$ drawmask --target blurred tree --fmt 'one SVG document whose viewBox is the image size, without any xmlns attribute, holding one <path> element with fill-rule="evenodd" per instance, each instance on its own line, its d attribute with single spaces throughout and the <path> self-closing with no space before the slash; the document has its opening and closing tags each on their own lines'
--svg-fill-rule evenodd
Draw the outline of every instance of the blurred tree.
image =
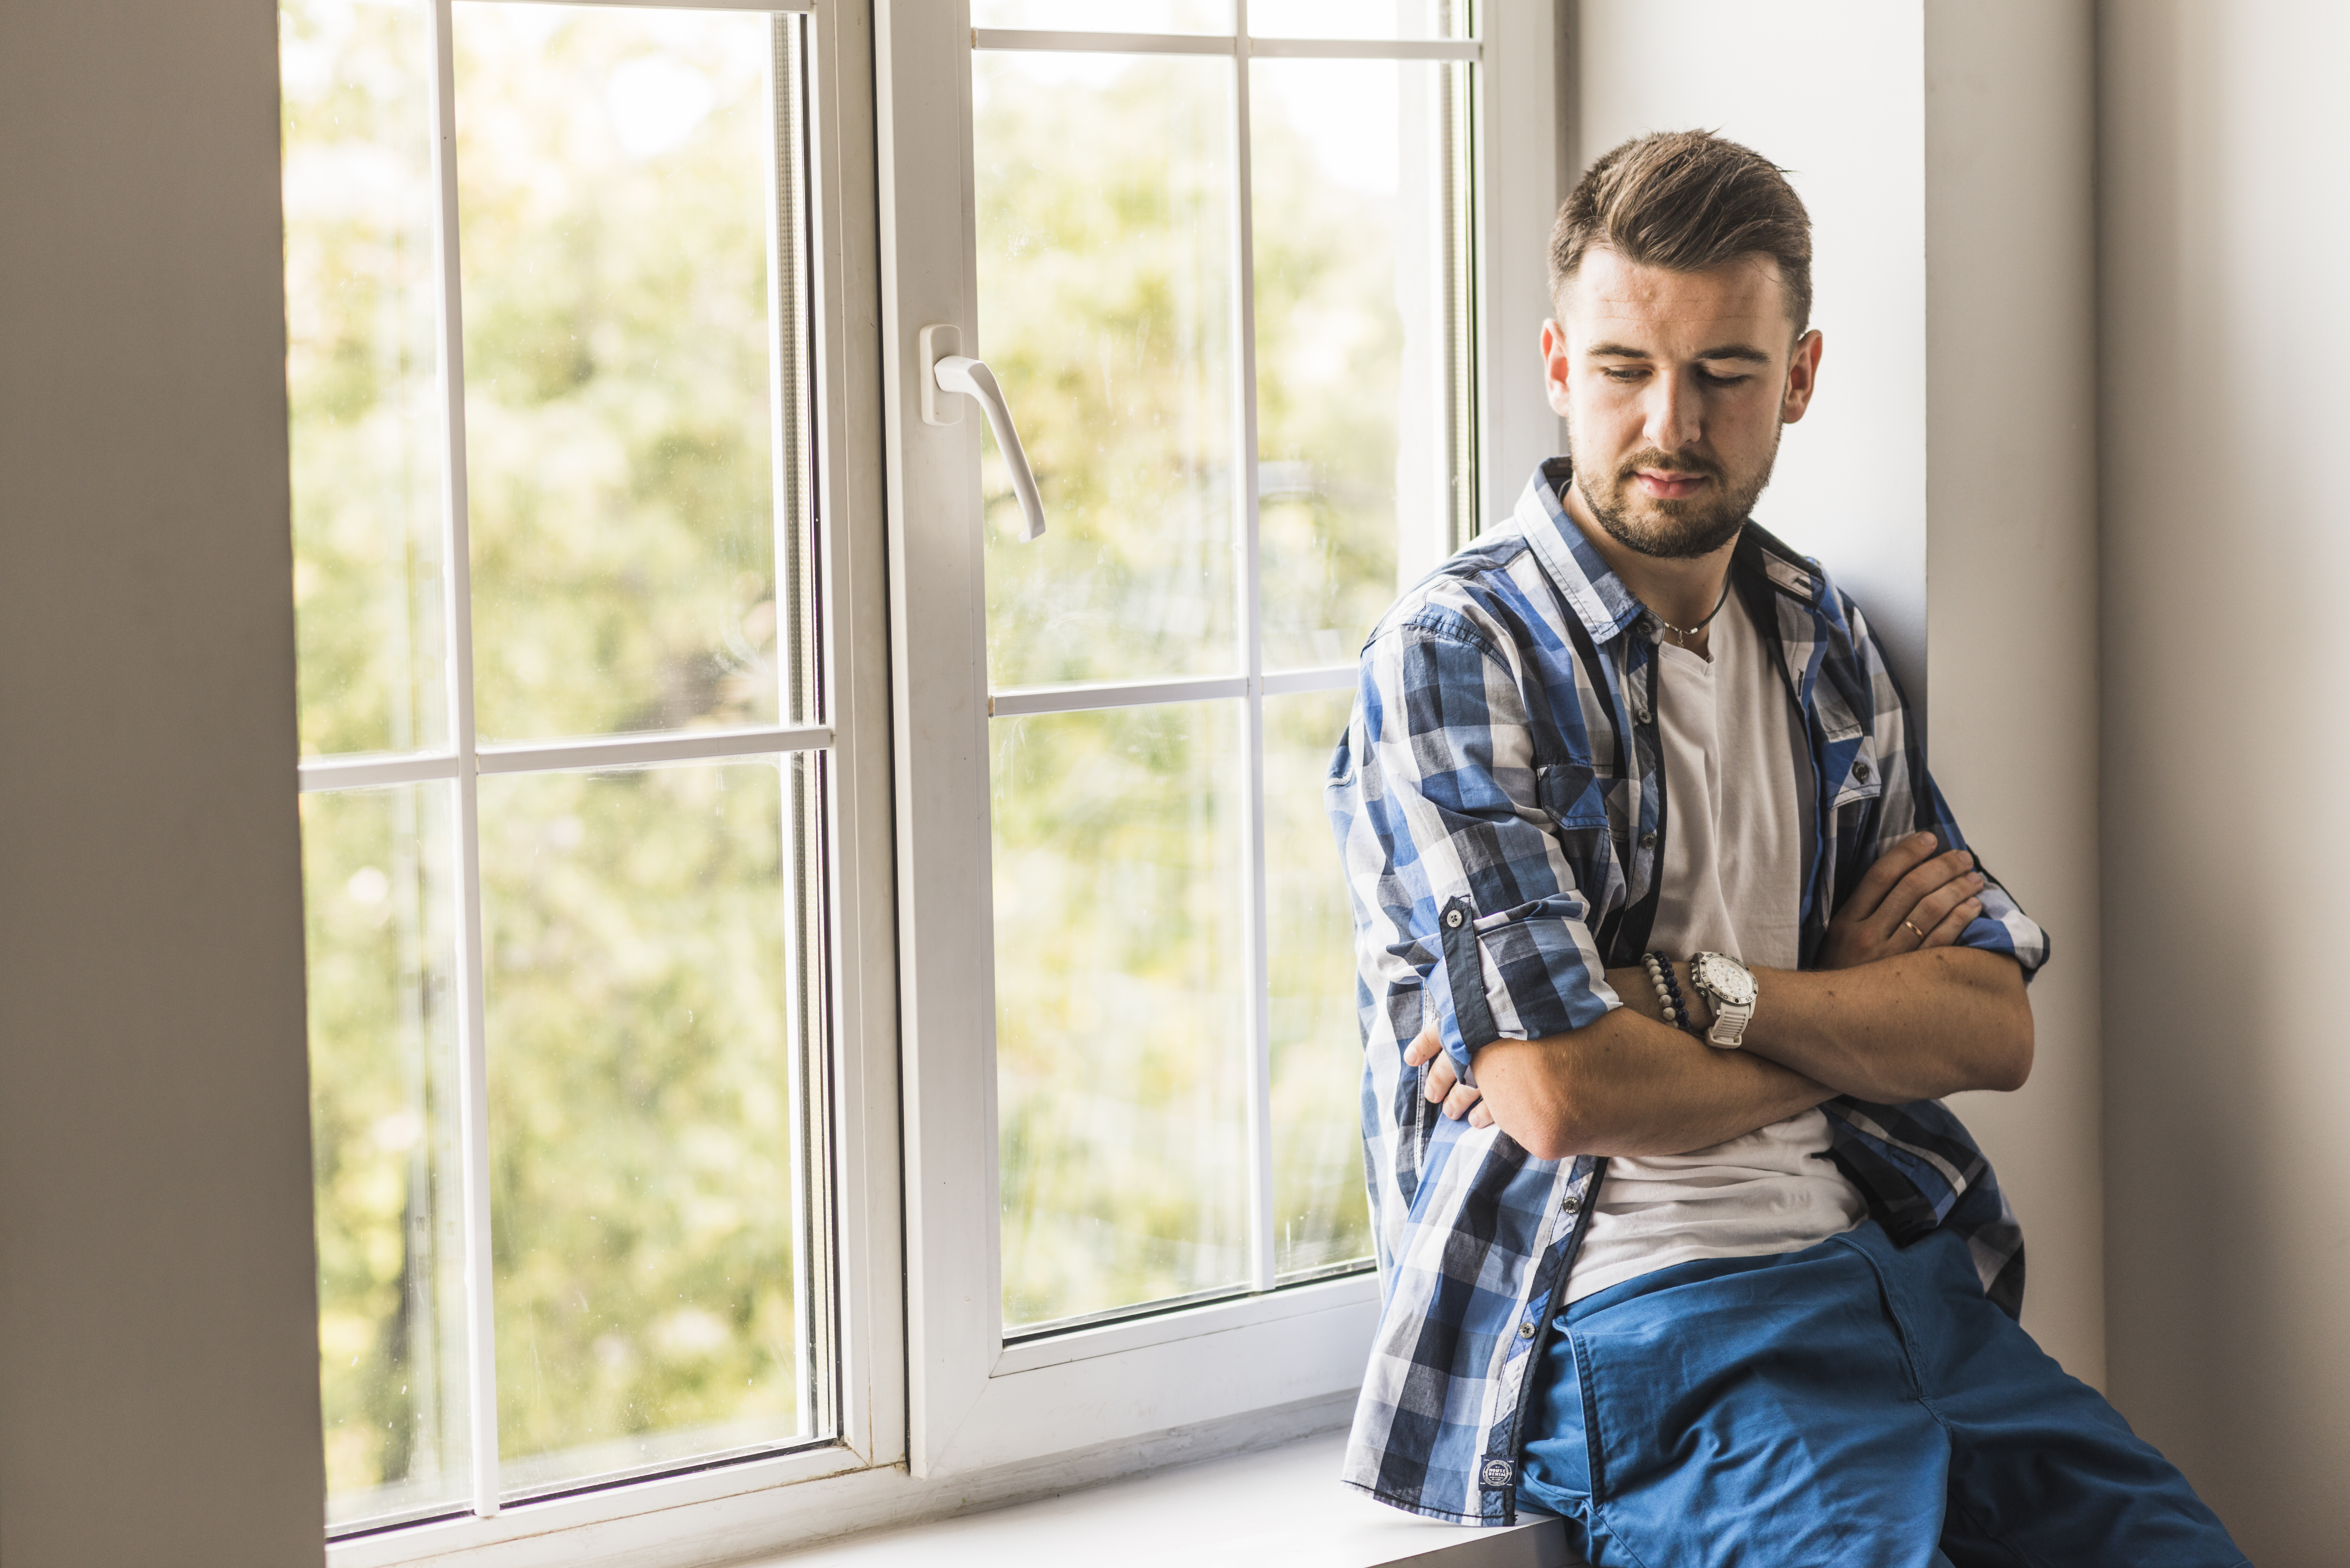
<svg viewBox="0 0 2350 1568">
<path fill-rule="evenodd" d="M 1009 483 L 991 458 L 987 565 L 991 672 L 996 685 L 1238 671 L 1236 474 L 1231 68 L 1214 60 L 1051 61 L 981 54 L 975 96 L 982 349 L 1013 394 L 1053 529 L 1039 545 L 1018 544 Z M 1017 1326 L 1243 1282 L 1248 1278 L 1241 704 L 1230 701 L 993 721 L 998 1057 L 1005 1319 Z M 1326 178 L 1313 150 L 1284 119 L 1266 115 L 1253 137 L 1260 366 L 1314 366 L 1315 396 L 1260 375 L 1260 443 L 1266 454 L 1312 451 L 1316 472 L 1265 513 L 1267 579 L 1357 625 L 1337 634 L 1348 653 L 1394 591 L 1397 325 L 1389 212 Z M 1311 1269 L 1365 1256 L 1350 939 L 1336 861 L 1319 810 L 1319 763 L 1275 771 L 1303 795 L 1268 807 L 1285 835 L 1275 843 L 1276 1151 L 1286 1268 Z M 1271 745 L 1327 756 L 1345 713 L 1327 702 L 1269 705 Z"/>
<path fill-rule="evenodd" d="M 458 8 L 459 142 L 479 714 L 485 737 L 518 738 L 774 721 L 779 709 L 765 306 L 764 18 L 470 4 Z M 793 1433 L 803 1420 L 787 1037 L 792 842 L 810 831 L 810 782 L 771 763 L 488 778 L 481 784 L 501 1441 L 520 1486 Z M 1007 1316 L 1035 1322 L 1244 1279 L 1240 704 L 1230 701 L 995 724 Z M 1156 59 L 1048 93 L 982 91 L 983 348 L 1017 396 L 1055 529 L 1045 547 L 988 547 L 991 661 L 998 683 L 1238 670 L 1229 65 Z M 283 0 L 289 354 L 304 750 L 323 754 L 445 745 L 425 29 L 415 0 Z M 305 798 L 324 1403 L 335 1518 L 444 1506 L 465 1496 L 451 1022 L 452 848 L 443 785 Z M 1260 418 L 1265 455 L 1314 452 L 1316 476 L 1267 505 L 1265 566 L 1349 639 L 1392 590 L 1395 347 L 1388 218 L 1323 178 L 1305 141 L 1268 118 L 1254 146 L 1260 224 Z M 1347 924 L 1316 791 L 1343 699 L 1272 702 L 1276 1171 L 1285 1270 L 1364 1255 Z M 1321 356 L 1320 392 L 1295 395 L 1274 370 Z M 991 515 L 1009 500 L 991 463 Z"/>
<path fill-rule="evenodd" d="M 456 36 L 477 701 L 484 737 L 587 734 L 775 720 L 777 699 L 766 280 L 767 18 L 462 5 Z M 795 1306 L 783 833 L 799 833 L 813 802 L 769 763 L 488 779 L 481 788 L 501 1442 L 515 1486 L 789 1436 L 800 1429 L 801 1334 Z M 305 750 L 329 753 L 447 744 L 440 702 L 440 421 L 434 367 L 431 170 L 422 8 L 405 0 L 286 0 L 282 12 L 297 604 Z M 306 800 L 322 1359 L 332 1511 L 338 1520 L 441 1505 L 465 1494 L 448 975 L 452 846 L 432 786 Z"/>
</svg>

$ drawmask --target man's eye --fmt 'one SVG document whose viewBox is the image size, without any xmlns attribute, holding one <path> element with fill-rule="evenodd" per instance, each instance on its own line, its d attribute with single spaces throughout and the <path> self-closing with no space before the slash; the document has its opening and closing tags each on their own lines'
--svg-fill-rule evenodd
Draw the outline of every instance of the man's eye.
<svg viewBox="0 0 2350 1568">
<path fill-rule="evenodd" d="M 1721 374 L 1700 369 L 1698 376 L 1706 385 L 1715 388 L 1725 388 L 1738 385 L 1752 379 L 1751 376 L 1744 374 Z"/>
<path fill-rule="evenodd" d="M 1642 379 L 1646 372 L 1638 367 L 1606 367 L 1601 369 L 1601 374 L 1610 380 L 1620 382 L 1629 382 Z"/>
</svg>

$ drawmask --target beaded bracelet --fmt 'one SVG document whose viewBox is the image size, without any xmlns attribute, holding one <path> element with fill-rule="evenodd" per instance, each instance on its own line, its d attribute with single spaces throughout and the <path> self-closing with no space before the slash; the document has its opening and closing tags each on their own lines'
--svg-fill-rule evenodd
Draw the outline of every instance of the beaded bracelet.
<svg viewBox="0 0 2350 1568">
<path fill-rule="evenodd" d="M 1659 997 L 1665 1023 L 1696 1035 L 1698 1032 L 1694 1020 L 1682 997 L 1669 958 L 1661 952 L 1651 951 L 1644 955 L 1643 961 Z"/>
</svg>

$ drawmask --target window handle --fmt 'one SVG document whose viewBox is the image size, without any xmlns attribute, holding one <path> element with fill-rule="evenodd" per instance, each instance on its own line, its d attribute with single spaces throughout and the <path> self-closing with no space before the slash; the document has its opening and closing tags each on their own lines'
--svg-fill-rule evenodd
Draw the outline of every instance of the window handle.
<svg viewBox="0 0 2350 1568">
<path fill-rule="evenodd" d="M 1025 521 L 1021 538 L 1032 542 L 1046 532 L 1044 513 L 1034 476 L 1000 385 L 984 361 L 960 355 L 960 331 L 951 326 L 924 327 L 920 335 L 922 357 L 931 369 L 920 389 L 924 421 L 940 426 L 960 422 L 961 408 L 938 398 L 938 392 L 960 393 L 979 401 L 1010 474 Z"/>
</svg>

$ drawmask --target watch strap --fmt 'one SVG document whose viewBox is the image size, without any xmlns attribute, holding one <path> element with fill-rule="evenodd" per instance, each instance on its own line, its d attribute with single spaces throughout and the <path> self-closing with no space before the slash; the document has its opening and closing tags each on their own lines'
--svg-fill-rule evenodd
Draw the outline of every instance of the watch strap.
<svg viewBox="0 0 2350 1568">
<path fill-rule="evenodd" d="M 1731 1002 L 1706 980 L 1707 960 L 1735 965 L 1748 975 L 1751 991 L 1752 972 L 1744 964 L 1723 954 L 1708 952 L 1696 955 L 1691 960 L 1691 987 L 1705 995 L 1715 1014 L 1712 1023 L 1699 1034 L 1707 1044 L 1720 1049 L 1738 1049 L 1754 1011 L 1753 1001 Z"/>
</svg>

